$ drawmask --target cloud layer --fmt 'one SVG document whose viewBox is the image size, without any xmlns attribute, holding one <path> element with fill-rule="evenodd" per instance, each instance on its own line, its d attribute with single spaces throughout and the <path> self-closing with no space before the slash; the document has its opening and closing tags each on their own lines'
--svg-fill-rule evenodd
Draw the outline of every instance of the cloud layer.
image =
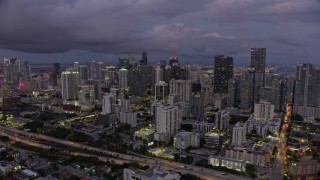
<svg viewBox="0 0 320 180">
<path fill-rule="evenodd" d="M 320 0 L 314 0 L 216 0 L 118 0 L 70 0 L 66 1 L 54 0 L 0 0 L 0 55 L 5 56 L 8 51 L 27 56 L 43 59 L 57 55 L 60 59 L 65 54 L 65 60 L 74 60 L 72 56 L 73 52 L 88 53 L 82 58 L 94 57 L 98 52 L 110 57 L 116 57 L 131 52 L 139 54 L 143 49 L 154 55 L 154 61 L 165 58 L 171 55 L 177 55 L 189 62 L 197 60 L 201 63 L 211 62 L 215 55 L 224 54 L 235 57 L 235 61 L 248 61 L 250 49 L 252 47 L 267 47 L 268 59 L 270 63 L 281 61 L 285 63 L 300 61 L 316 62 L 320 60 L 317 52 L 320 47 L 319 43 L 320 25 Z M 47 55 L 42 57 L 38 55 Z"/>
</svg>

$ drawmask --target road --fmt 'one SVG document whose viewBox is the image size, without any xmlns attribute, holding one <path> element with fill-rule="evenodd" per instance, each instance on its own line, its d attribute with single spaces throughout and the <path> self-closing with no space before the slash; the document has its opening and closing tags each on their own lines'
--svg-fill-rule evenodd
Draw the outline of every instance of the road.
<svg viewBox="0 0 320 180">
<path fill-rule="evenodd" d="M 277 144 L 278 152 L 276 158 L 269 174 L 269 179 L 276 180 L 282 180 L 285 173 L 286 172 L 285 165 L 287 159 L 286 150 L 286 141 L 287 141 L 286 137 L 286 133 L 288 126 L 287 124 L 283 124 L 283 125 L 280 132 L 278 146 Z M 288 122 L 289 121 L 291 113 L 286 112 L 284 118 L 284 122 Z M 289 107 L 287 107 L 287 111 L 291 111 Z"/>
<path fill-rule="evenodd" d="M 166 169 L 175 170 L 173 171 L 184 173 L 189 173 L 198 176 L 203 179 L 233 179 L 242 180 L 247 178 L 240 176 L 231 174 L 223 175 L 222 176 L 222 172 L 206 168 L 199 167 L 191 165 L 175 162 L 170 161 L 162 159 L 151 157 L 142 156 L 138 157 L 134 155 L 129 155 L 96 148 L 78 143 L 65 140 L 58 139 L 46 136 L 39 134 L 32 133 L 10 128 L 2 126 L 0 126 L 0 129 L 2 133 L 10 138 L 14 138 L 18 141 L 37 146 L 42 145 L 41 143 L 35 143 L 30 141 L 29 138 L 33 137 L 39 140 L 44 140 L 51 143 L 55 144 L 59 144 L 71 147 L 77 149 L 85 150 L 90 152 L 94 154 L 93 156 L 100 158 L 110 158 L 108 159 L 114 158 L 118 160 L 123 160 L 137 162 L 144 165 L 156 166 L 160 166 Z M 26 139 L 19 138 L 16 136 L 24 136 Z"/>
</svg>

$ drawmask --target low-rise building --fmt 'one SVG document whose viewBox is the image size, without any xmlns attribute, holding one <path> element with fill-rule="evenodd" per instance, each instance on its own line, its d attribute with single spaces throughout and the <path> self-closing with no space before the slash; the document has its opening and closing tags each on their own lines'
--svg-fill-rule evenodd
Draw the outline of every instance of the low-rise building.
<svg viewBox="0 0 320 180">
<path fill-rule="evenodd" d="M 205 144 L 207 147 L 214 148 L 218 148 L 222 145 L 225 134 L 225 133 L 221 131 L 214 129 L 216 130 L 213 130 L 209 132 L 205 133 L 204 140 L 205 138 Z"/>
<path fill-rule="evenodd" d="M 123 179 L 126 180 L 169 180 L 167 179 L 174 180 L 180 180 L 180 176 L 178 173 L 166 171 L 158 167 L 151 167 L 150 169 L 144 170 L 129 168 L 125 168 L 123 171 Z"/>
<path fill-rule="evenodd" d="M 189 147 L 199 147 L 200 145 L 200 135 L 196 133 L 191 132 L 187 132 L 183 131 L 178 133 L 174 136 L 174 146 L 176 149 L 180 149 L 184 150 L 188 148 Z"/>
<path fill-rule="evenodd" d="M 134 133 L 134 136 L 142 139 L 143 140 L 147 140 L 147 142 L 149 142 L 153 141 L 154 137 L 155 130 L 148 128 L 143 128 L 139 130 Z"/>
<path fill-rule="evenodd" d="M 232 159 L 241 161 L 256 165 L 261 167 L 265 167 L 270 165 L 271 159 L 271 154 L 267 152 L 263 151 L 257 151 L 250 148 L 247 148 L 243 146 L 238 146 L 232 145 L 226 149 L 226 158 L 228 159 Z"/>
<path fill-rule="evenodd" d="M 309 179 L 319 177 L 318 174 L 318 173 L 320 170 L 320 163 L 316 160 L 312 159 L 309 157 L 304 157 L 299 160 L 299 162 L 289 162 L 288 173 L 289 177 L 293 179 L 299 179 L 304 177 L 305 178 Z"/>
<path fill-rule="evenodd" d="M 229 159 L 225 157 L 213 156 L 209 156 L 209 165 L 216 166 L 222 166 L 227 167 L 227 168 L 241 171 L 245 171 L 246 162 L 241 161 L 239 160 Z"/>
</svg>

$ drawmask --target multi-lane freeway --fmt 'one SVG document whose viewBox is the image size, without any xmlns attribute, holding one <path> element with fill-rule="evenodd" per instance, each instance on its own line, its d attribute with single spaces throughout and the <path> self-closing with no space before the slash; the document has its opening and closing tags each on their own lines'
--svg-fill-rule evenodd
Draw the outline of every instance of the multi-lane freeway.
<svg viewBox="0 0 320 180">
<path fill-rule="evenodd" d="M 58 139 L 43 135 L 34 133 L 27 132 L 23 131 L 2 126 L 0 126 L 0 130 L 3 135 L 7 135 L 8 137 L 17 141 L 42 148 L 49 148 L 48 144 L 55 146 L 58 144 L 65 146 L 71 147 L 82 151 L 84 150 L 91 153 L 85 153 L 81 152 L 82 155 L 93 156 L 97 157 L 102 160 L 113 160 L 120 163 L 123 162 L 137 162 L 143 165 L 160 166 L 164 168 L 169 170 L 173 170 L 177 172 L 185 173 L 189 173 L 197 176 L 203 179 L 233 179 L 242 180 L 247 178 L 231 174 L 223 175 L 222 172 L 206 168 L 180 163 L 152 157 L 132 155 L 124 154 L 106 150 L 102 150 L 97 148 L 74 142 L 65 140 Z M 45 145 L 41 144 L 45 141 Z M 37 143 L 32 141 L 38 141 Z M 77 152 L 79 154 L 81 153 Z"/>
</svg>

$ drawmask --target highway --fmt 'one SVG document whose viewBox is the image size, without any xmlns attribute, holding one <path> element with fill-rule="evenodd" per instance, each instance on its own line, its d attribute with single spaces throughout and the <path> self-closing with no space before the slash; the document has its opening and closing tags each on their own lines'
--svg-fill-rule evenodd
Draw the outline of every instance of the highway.
<svg viewBox="0 0 320 180">
<path fill-rule="evenodd" d="M 1 133 L 17 141 L 31 145 L 37 146 L 43 148 L 42 146 L 46 147 L 40 143 L 36 143 L 29 140 L 31 137 L 39 140 L 43 140 L 55 144 L 59 144 L 77 149 L 85 150 L 90 152 L 94 154 L 86 154 L 89 156 L 94 156 L 100 159 L 108 158 L 108 159 L 120 162 L 120 160 L 130 162 L 130 161 L 137 162 L 143 165 L 160 166 L 164 168 L 169 170 L 173 170 L 177 172 L 185 173 L 189 173 L 197 176 L 203 179 L 213 179 L 211 180 L 220 179 L 233 179 L 242 180 L 247 178 L 240 176 L 231 174 L 223 175 L 222 176 L 222 172 L 211 169 L 180 163 L 152 157 L 131 155 L 114 152 L 106 150 L 102 150 L 94 147 L 88 146 L 78 143 L 65 140 L 58 139 L 46 136 L 39 134 L 32 133 L 10 128 L 2 126 L 0 126 Z M 22 139 L 21 136 L 25 137 L 25 139 Z"/>
</svg>

